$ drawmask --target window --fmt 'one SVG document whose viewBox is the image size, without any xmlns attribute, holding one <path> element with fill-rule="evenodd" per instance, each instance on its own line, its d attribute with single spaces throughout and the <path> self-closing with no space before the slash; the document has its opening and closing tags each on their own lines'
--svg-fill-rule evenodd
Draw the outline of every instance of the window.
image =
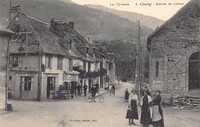
<svg viewBox="0 0 200 127">
<path fill-rule="evenodd" d="M 18 67 L 18 61 L 19 63 L 18 58 L 17 56 L 14 56 L 12 60 L 12 66 L 14 67 Z"/>
<path fill-rule="evenodd" d="M 47 68 L 52 68 L 52 56 L 48 55 L 46 58 L 46 62 L 45 60 L 46 64 L 45 63 L 46 67 Z"/>
<path fill-rule="evenodd" d="M 21 77 L 21 81 L 23 90 L 27 91 L 31 91 L 31 86 L 32 88 L 31 83 L 32 77 Z"/>
<path fill-rule="evenodd" d="M 71 51 L 72 47 L 72 43 L 70 38 L 69 48 Z"/>
<path fill-rule="evenodd" d="M 83 65 L 83 70 L 86 71 L 86 62 L 84 60 Z"/>
<path fill-rule="evenodd" d="M 158 77 L 159 75 L 159 62 L 157 60 L 156 63 L 155 76 Z"/>
<path fill-rule="evenodd" d="M 200 65 L 199 67 L 200 63 L 200 52 L 195 52 L 197 53 L 193 53 L 189 58 L 189 71 L 188 75 L 189 81 L 189 90 L 193 90 L 200 89 L 200 77 L 199 79 L 200 75 Z"/>
<path fill-rule="evenodd" d="M 69 59 L 69 71 L 73 71 L 73 60 L 71 59 Z"/>
<path fill-rule="evenodd" d="M 91 70 L 91 64 L 92 63 L 88 62 L 88 72 L 92 71 Z"/>
<path fill-rule="evenodd" d="M 62 70 L 62 66 L 64 65 L 62 65 L 63 61 L 63 57 L 59 56 L 58 55 L 57 62 L 57 68 L 58 70 Z"/>
</svg>

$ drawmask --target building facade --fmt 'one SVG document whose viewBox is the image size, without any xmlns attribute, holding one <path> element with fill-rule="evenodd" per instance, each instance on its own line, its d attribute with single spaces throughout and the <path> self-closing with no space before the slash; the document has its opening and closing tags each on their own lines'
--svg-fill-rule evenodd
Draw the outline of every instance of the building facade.
<svg viewBox="0 0 200 127">
<path fill-rule="evenodd" d="M 85 82 L 88 86 L 89 90 L 94 83 L 100 82 L 101 76 L 100 72 L 102 68 L 101 67 L 101 61 L 105 62 L 104 68 L 108 70 L 109 73 L 109 66 L 110 60 L 107 54 L 107 65 L 105 61 L 105 57 L 101 57 L 102 52 L 87 42 L 79 33 L 74 30 L 74 22 L 64 23 L 52 19 L 49 24 L 41 21 L 37 19 L 30 17 L 23 13 L 18 13 L 12 21 L 8 28 L 13 31 L 17 34 L 12 38 L 13 42 L 10 49 L 10 68 L 9 87 L 11 90 L 12 98 L 21 99 L 52 99 L 56 92 L 63 88 L 68 91 L 72 94 L 77 94 L 76 89 L 79 84 L 83 87 Z M 107 85 L 102 83 L 101 89 Z M 106 54 L 104 51 L 104 55 Z"/>
<path fill-rule="evenodd" d="M 28 16 L 22 13 L 18 13 L 14 19 L 9 26 L 9 29 L 13 30 L 17 35 L 13 38 L 13 42 L 10 48 L 10 55 L 11 53 L 10 60 L 10 86 L 12 93 L 13 98 L 20 99 L 38 99 L 38 95 L 42 99 L 47 99 L 52 98 L 54 92 L 59 90 L 60 85 L 66 85 L 66 87 L 74 87 L 78 82 L 78 78 L 79 72 L 73 71 L 73 60 L 79 59 L 79 56 L 77 56 L 71 51 L 70 47 L 70 43 L 67 43 L 67 48 L 60 44 L 60 38 L 51 28 L 48 24 Z"/>
<path fill-rule="evenodd" d="M 200 18 L 200 2 L 196 0 L 192 0 L 176 13 L 172 18 L 167 21 L 159 28 L 148 37 L 148 45 L 150 69 L 149 82 L 153 90 L 158 89 L 166 93 L 185 93 L 195 95 L 200 95 L 200 77 L 199 79 L 200 73 L 200 68 L 199 63 L 200 59 L 199 54 L 200 56 L 200 22 L 199 24 Z"/>
</svg>

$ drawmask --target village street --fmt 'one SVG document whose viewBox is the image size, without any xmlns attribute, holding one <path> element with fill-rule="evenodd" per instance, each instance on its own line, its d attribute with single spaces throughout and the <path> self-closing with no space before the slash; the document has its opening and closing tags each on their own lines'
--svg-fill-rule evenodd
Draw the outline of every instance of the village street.
<svg viewBox="0 0 200 127">
<path fill-rule="evenodd" d="M 89 103 L 85 102 L 84 97 L 75 98 L 74 100 L 45 101 L 41 102 L 23 101 L 12 101 L 13 106 L 15 111 L 9 112 L 0 111 L 0 127 L 14 127 L 18 126 L 25 127 L 81 127 L 129 127 L 128 122 L 125 118 L 127 108 L 127 104 L 124 100 L 124 92 L 125 88 L 131 89 L 134 85 L 130 83 L 121 83 L 123 84 L 117 85 L 116 96 L 105 93 L 104 96 L 105 100 L 104 103 L 97 102 Z M 164 112 L 165 122 L 166 127 L 199 127 L 200 123 L 199 118 L 200 120 L 200 112 L 189 111 L 179 110 L 171 108 L 163 108 Z M 140 127 L 139 119 L 136 122 L 136 126 Z"/>
</svg>

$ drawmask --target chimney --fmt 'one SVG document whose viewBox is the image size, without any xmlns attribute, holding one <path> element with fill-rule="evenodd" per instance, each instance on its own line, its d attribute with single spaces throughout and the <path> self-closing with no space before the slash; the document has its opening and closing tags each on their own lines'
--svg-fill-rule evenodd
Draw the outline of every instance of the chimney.
<svg viewBox="0 0 200 127">
<path fill-rule="evenodd" d="M 74 26 L 74 22 L 69 22 L 69 25 L 73 30 Z"/>
<path fill-rule="evenodd" d="M 55 27 L 56 23 L 54 18 L 53 17 L 50 21 L 50 27 L 54 29 L 55 29 Z"/>
<path fill-rule="evenodd" d="M 10 23 L 12 19 L 16 16 L 19 11 L 20 13 L 20 5 L 12 5 L 10 9 Z"/>
</svg>

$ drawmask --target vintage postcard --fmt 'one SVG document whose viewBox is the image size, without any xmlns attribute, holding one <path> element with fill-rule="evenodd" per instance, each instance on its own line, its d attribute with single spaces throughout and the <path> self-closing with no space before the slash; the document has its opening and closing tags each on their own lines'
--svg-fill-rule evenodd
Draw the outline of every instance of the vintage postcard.
<svg viewBox="0 0 200 127">
<path fill-rule="evenodd" d="M 127 127 L 131 126 L 142 127 L 200 127 L 200 80 L 200 0 L 0 0 L 0 127 Z"/>
</svg>

